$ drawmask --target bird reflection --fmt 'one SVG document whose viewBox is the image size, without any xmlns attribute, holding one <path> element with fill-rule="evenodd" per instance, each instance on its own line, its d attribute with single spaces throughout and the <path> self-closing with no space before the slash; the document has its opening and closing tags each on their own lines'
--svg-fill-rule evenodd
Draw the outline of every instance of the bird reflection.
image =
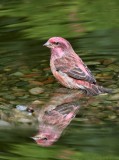
<svg viewBox="0 0 119 160">
<path fill-rule="evenodd" d="M 64 130 L 70 123 L 76 115 L 79 110 L 80 107 L 78 102 L 76 102 L 76 99 L 80 99 L 83 96 L 79 91 L 71 90 L 70 91 L 66 89 L 64 92 L 64 90 L 59 93 L 55 93 L 49 102 L 44 106 L 43 105 L 42 109 L 38 112 L 37 108 L 35 112 L 38 117 L 39 125 L 38 129 L 38 133 L 34 136 L 32 137 L 36 142 L 38 145 L 43 146 L 50 146 L 59 139 L 61 135 Z M 35 106 L 34 109 L 35 111 Z"/>
</svg>

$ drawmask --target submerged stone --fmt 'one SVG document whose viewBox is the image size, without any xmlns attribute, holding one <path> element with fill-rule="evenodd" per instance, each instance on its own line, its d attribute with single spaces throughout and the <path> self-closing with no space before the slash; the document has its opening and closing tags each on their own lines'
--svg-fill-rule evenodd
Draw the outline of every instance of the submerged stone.
<svg viewBox="0 0 119 160">
<path fill-rule="evenodd" d="M 10 74 L 14 76 L 21 77 L 25 75 L 21 72 L 17 72 Z"/>
<path fill-rule="evenodd" d="M 17 105 L 16 108 L 17 109 L 21 111 L 23 111 L 27 110 L 27 106 L 23 105 Z"/>
<path fill-rule="evenodd" d="M 10 123 L 7 122 L 3 120 L 0 120 L 0 127 L 10 127 Z"/>
<path fill-rule="evenodd" d="M 33 88 L 28 91 L 33 95 L 37 95 L 40 94 L 44 92 L 44 89 L 39 87 L 35 87 L 37 88 Z"/>
</svg>

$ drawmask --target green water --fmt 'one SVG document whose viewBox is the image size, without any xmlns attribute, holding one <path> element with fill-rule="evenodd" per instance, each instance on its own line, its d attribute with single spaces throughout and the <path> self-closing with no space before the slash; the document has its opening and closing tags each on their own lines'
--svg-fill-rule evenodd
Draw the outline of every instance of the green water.
<svg viewBox="0 0 119 160">
<path fill-rule="evenodd" d="M 49 103 L 51 96 L 49 95 L 62 86 L 54 78 L 49 68 L 50 51 L 42 46 L 51 36 L 61 36 L 69 40 L 77 53 L 89 67 L 95 76 L 99 84 L 114 90 L 114 94 L 99 96 L 92 98 L 85 97 L 80 101 L 81 109 L 77 116 L 66 129 L 59 140 L 51 147 L 46 148 L 38 146 L 30 137 L 34 135 L 37 131 L 37 128 L 28 126 L 19 128 L 14 127 L 12 128 L 5 127 L 0 129 L 0 159 L 17 160 L 22 158 L 23 160 L 52 159 L 65 159 L 84 160 L 90 158 L 96 160 L 100 159 L 111 160 L 119 159 L 119 146 L 118 142 L 119 136 L 119 100 L 118 102 L 119 96 L 119 47 L 119 12 L 118 8 L 119 4 L 118 0 L 110 1 L 102 0 L 98 1 L 80 0 L 63 1 L 61 0 L 44 1 L 40 0 L 9 0 L 1 0 L 0 3 L 0 82 L 0 119 L 11 122 L 9 118 L 13 108 L 19 104 L 28 104 L 35 100 L 39 100 L 46 103 Z M 34 95 L 29 93 L 29 90 L 35 87 L 40 87 L 44 89 L 43 93 L 39 95 Z M 12 124 L 17 120 L 13 118 Z M 38 83 L 39 81 L 42 85 Z"/>
</svg>

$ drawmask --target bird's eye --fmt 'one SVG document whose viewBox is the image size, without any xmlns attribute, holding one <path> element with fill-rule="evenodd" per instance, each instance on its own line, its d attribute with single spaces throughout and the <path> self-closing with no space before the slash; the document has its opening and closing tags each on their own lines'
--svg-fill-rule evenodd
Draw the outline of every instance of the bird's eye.
<svg viewBox="0 0 119 160">
<path fill-rule="evenodd" d="M 43 138 L 41 139 L 43 140 L 47 140 L 47 138 L 45 137 Z"/>
<path fill-rule="evenodd" d="M 58 45 L 59 43 L 60 42 L 55 42 L 55 45 Z"/>
</svg>

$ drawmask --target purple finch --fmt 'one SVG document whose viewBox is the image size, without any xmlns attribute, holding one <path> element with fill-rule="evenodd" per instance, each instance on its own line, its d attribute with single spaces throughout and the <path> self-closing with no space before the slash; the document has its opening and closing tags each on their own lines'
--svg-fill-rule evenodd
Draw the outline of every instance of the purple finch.
<svg viewBox="0 0 119 160">
<path fill-rule="evenodd" d="M 34 110 L 34 114 L 36 118 L 37 117 L 39 124 L 38 129 L 38 133 L 33 137 L 32 138 L 36 141 L 38 145 L 43 146 L 49 146 L 51 145 L 59 139 L 61 135 L 64 130 L 69 124 L 75 116 L 78 111 L 80 108 L 79 103 L 78 105 L 77 100 L 82 99 L 84 95 L 80 92 L 77 90 L 70 90 L 66 88 L 61 88 L 53 92 L 53 94 L 51 94 L 51 98 L 44 106 L 40 107 L 36 100 L 35 102 L 34 102 L 28 106 L 29 109 L 27 110 Z"/>
<path fill-rule="evenodd" d="M 88 68 L 83 62 L 80 57 L 76 54 L 71 45 L 67 40 L 61 37 L 53 37 L 51 38 L 43 45 L 51 49 L 51 55 L 50 64 L 51 70 L 55 78 L 64 86 L 68 88 L 75 89 L 80 89 L 86 92 L 87 95 L 97 95 L 103 93 L 110 93 L 111 91 L 112 90 L 103 87 L 96 84 L 96 81 L 90 70 Z"/>
<path fill-rule="evenodd" d="M 49 104 L 49 108 L 45 109 L 45 110 L 43 109 L 40 114 L 38 118 L 40 123 L 39 128 L 39 130 L 36 136 L 32 137 L 37 143 L 38 145 L 43 146 L 50 146 L 55 142 L 58 140 L 61 135 L 63 131 L 68 125 L 75 116 L 78 111 L 79 107 L 80 106 L 74 103 L 66 103 L 61 105 L 55 106 L 53 109 Z"/>
</svg>

